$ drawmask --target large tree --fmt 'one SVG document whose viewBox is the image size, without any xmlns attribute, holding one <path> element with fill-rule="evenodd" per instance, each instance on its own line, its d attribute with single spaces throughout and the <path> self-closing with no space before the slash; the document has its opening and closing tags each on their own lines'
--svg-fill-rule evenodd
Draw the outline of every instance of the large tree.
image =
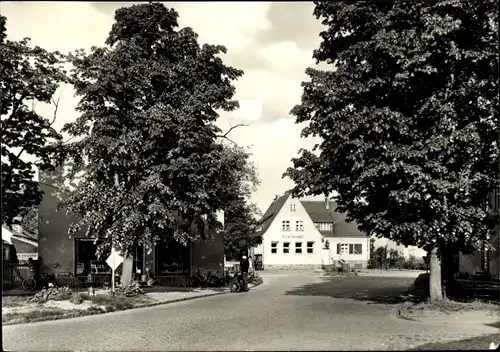
<svg viewBox="0 0 500 352">
<path fill-rule="evenodd" d="M 6 20 L 5 16 L 0 16 L 0 99 L 1 133 L 2 214 L 1 223 L 9 226 L 14 223 L 21 214 L 39 203 L 42 196 L 35 178 L 35 168 L 42 169 L 53 168 L 58 150 L 57 146 L 61 140 L 62 136 L 51 127 L 56 117 L 58 101 L 54 100 L 54 94 L 59 86 L 68 80 L 62 67 L 64 57 L 57 52 L 49 52 L 37 46 L 30 46 L 29 37 L 19 41 L 6 40 Z M 49 120 L 35 111 L 36 102 L 55 104 L 55 111 L 53 119 Z"/>
<path fill-rule="evenodd" d="M 250 159 L 251 156 L 249 152 L 243 148 L 236 145 L 227 145 L 225 148 L 225 159 L 232 167 L 233 172 L 232 175 L 234 179 L 231 183 L 234 188 L 230 201 L 225 209 L 224 224 L 224 244 L 226 257 L 230 259 L 239 259 L 242 254 L 246 254 L 249 248 L 261 242 L 260 236 L 255 236 L 255 228 L 257 224 L 257 216 L 261 215 L 256 205 L 251 202 L 251 195 L 260 183 L 255 165 Z"/>
<path fill-rule="evenodd" d="M 321 33 L 322 43 L 313 55 L 316 60 L 330 65 L 328 70 L 306 69 L 311 81 L 303 83 L 304 90 L 301 103 L 292 110 L 298 123 L 309 122 L 303 131 L 302 136 L 318 136 L 323 139 L 312 151 L 303 150 L 286 174 L 295 180 L 295 194 L 330 194 L 336 190 L 338 208 L 360 224 L 360 229 L 371 235 L 388 238 L 405 245 L 416 245 L 431 251 L 431 300 L 442 299 L 439 258 L 448 259 L 459 250 L 470 250 L 488 237 L 490 227 L 487 202 L 498 176 L 498 1 L 444 0 L 439 1 L 400 1 L 370 2 L 360 1 L 316 2 L 314 14 L 327 28 Z M 450 268 L 451 264 L 443 262 L 443 268 Z"/>
<path fill-rule="evenodd" d="M 70 56 L 73 65 L 72 78 L 77 95 L 81 97 L 77 109 L 81 114 L 75 122 L 67 125 L 63 130 L 80 138 L 66 148 L 74 164 L 73 172 L 84 170 L 77 189 L 62 205 L 70 212 L 80 217 L 70 228 L 70 234 L 84 229 L 88 236 L 98 239 L 100 252 L 113 246 L 128 252 L 137 244 L 153 244 L 170 235 L 182 243 L 207 234 L 206 228 L 214 229 L 222 224 L 216 222 L 215 211 L 225 208 L 233 195 L 234 165 L 225 161 L 224 147 L 219 137 L 224 135 L 215 124 L 220 110 L 231 111 L 239 106 L 232 98 L 235 91 L 232 82 L 242 75 L 242 71 L 225 65 L 219 55 L 227 52 L 223 46 L 199 45 L 197 35 L 190 27 L 178 29 L 178 13 L 157 2 L 118 9 L 105 47 L 94 47 L 89 54 L 81 50 Z"/>
</svg>

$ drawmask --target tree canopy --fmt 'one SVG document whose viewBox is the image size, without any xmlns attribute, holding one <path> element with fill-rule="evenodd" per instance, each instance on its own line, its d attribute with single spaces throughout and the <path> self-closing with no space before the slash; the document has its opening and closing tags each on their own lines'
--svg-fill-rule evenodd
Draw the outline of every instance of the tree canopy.
<svg viewBox="0 0 500 352">
<path fill-rule="evenodd" d="M 236 259 L 240 259 L 241 254 L 246 254 L 248 248 L 261 243 L 261 236 L 255 236 L 255 228 L 257 224 L 257 216 L 261 215 L 255 204 L 251 203 L 250 198 L 251 194 L 260 183 L 254 163 L 250 161 L 250 155 L 244 148 L 234 145 L 225 147 L 225 154 L 233 172 L 234 181 L 231 181 L 232 185 L 237 187 L 231 192 L 233 196 L 225 209 L 224 226 L 224 238 L 225 254 L 227 258 Z"/>
<path fill-rule="evenodd" d="M 211 229 L 221 225 L 216 222 L 215 212 L 226 207 L 234 197 L 237 162 L 231 162 L 219 137 L 223 135 L 215 124 L 220 110 L 231 111 L 239 106 L 232 98 L 236 88 L 231 83 L 244 74 L 241 70 L 225 65 L 220 56 L 227 51 L 223 46 L 205 44 L 200 46 L 197 35 L 190 27 L 178 29 L 178 13 L 157 2 L 118 9 L 105 47 L 92 47 L 90 54 L 80 50 L 69 56 L 74 68 L 71 77 L 80 100 L 77 109 L 81 114 L 75 122 L 66 125 L 63 130 L 80 138 L 68 146 L 67 152 L 74 165 L 72 174 L 84 170 L 76 191 L 62 204 L 68 212 L 76 214 L 80 217 L 70 228 L 70 234 L 85 229 L 88 236 L 101 239 L 103 248 L 112 244 L 129 251 L 136 244 L 155 243 L 173 231 L 174 238 L 180 242 L 206 235 L 206 225 Z"/>
<path fill-rule="evenodd" d="M 1 132 L 2 216 L 2 224 L 10 225 L 15 222 L 17 217 L 40 202 L 42 196 L 35 178 L 35 167 L 42 170 L 52 168 L 57 164 L 55 159 L 58 154 L 58 145 L 62 138 L 52 127 L 57 111 L 58 102 L 53 98 L 54 94 L 61 83 L 67 82 L 67 78 L 63 69 L 64 58 L 59 52 L 49 52 L 37 46 L 31 48 L 29 37 L 19 41 L 6 40 L 6 27 L 7 19 L 0 15 L 0 100 Z M 52 121 L 42 116 L 35 111 L 36 102 L 54 104 L 56 109 Z M 27 155 L 31 156 L 31 161 L 24 157 Z"/>
<path fill-rule="evenodd" d="M 291 111 L 298 123 L 308 122 L 301 136 L 319 136 L 323 140 L 312 150 L 302 150 L 286 173 L 295 183 L 294 194 L 330 194 L 336 190 L 339 210 L 358 222 L 361 229 L 368 234 L 391 239 L 405 245 L 416 245 L 429 250 L 449 246 L 463 250 L 470 249 L 487 237 L 490 218 L 488 212 L 489 195 L 498 180 L 498 1 L 441 0 L 429 2 L 400 1 L 374 2 L 359 1 L 315 2 L 314 14 L 327 28 L 320 34 L 323 41 L 312 57 L 331 66 L 328 70 L 306 69 L 310 80 L 303 83 L 302 102 Z"/>
</svg>

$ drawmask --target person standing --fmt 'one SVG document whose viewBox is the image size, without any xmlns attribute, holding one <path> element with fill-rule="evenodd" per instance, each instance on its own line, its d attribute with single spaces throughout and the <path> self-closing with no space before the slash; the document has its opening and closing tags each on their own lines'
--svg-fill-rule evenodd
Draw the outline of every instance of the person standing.
<svg viewBox="0 0 500 352">
<path fill-rule="evenodd" d="M 254 273 L 255 273 L 253 265 L 253 261 L 251 256 L 248 257 L 249 265 L 249 277 L 252 278 L 254 277 Z"/>
<path fill-rule="evenodd" d="M 247 256 L 243 256 L 241 261 L 240 262 L 240 269 L 242 276 L 242 290 L 244 291 L 248 291 L 248 278 L 249 266 L 249 262 Z"/>
</svg>

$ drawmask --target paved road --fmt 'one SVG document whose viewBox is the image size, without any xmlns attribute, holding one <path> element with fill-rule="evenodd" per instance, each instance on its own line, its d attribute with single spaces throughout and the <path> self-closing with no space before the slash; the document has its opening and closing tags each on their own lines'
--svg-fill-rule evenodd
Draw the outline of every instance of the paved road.
<svg viewBox="0 0 500 352">
<path fill-rule="evenodd" d="M 340 350 L 395 349 L 407 348 L 430 341 L 453 340 L 483 333 L 495 333 L 495 328 L 480 326 L 475 327 L 430 325 L 398 319 L 393 310 L 398 291 L 404 290 L 412 282 L 413 278 L 365 277 L 341 277 L 327 278 L 315 273 L 296 273 L 263 274 L 264 284 L 247 293 L 222 295 L 167 305 L 73 319 L 3 327 L 4 349 L 20 351 L 51 350 L 114 350 L 118 351 L 161 350 Z"/>
</svg>

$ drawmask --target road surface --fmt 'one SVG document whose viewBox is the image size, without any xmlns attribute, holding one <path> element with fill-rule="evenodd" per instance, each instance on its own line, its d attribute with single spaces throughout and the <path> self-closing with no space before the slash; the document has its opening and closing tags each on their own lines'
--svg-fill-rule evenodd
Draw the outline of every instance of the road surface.
<svg viewBox="0 0 500 352">
<path fill-rule="evenodd" d="M 4 349 L 19 351 L 92 350 L 137 351 L 170 350 L 334 350 L 405 349 L 428 342 L 456 340 L 478 334 L 495 332 L 494 328 L 481 326 L 467 327 L 457 324 L 452 326 L 432 325 L 399 319 L 394 311 L 394 303 L 399 292 L 408 287 L 414 279 L 401 277 L 322 277 L 319 273 L 303 272 L 285 273 L 263 273 L 264 284 L 247 293 L 222 295 L 166 305 L 80 318 L 3 327 L 3 337 Z"/>
</svg>

